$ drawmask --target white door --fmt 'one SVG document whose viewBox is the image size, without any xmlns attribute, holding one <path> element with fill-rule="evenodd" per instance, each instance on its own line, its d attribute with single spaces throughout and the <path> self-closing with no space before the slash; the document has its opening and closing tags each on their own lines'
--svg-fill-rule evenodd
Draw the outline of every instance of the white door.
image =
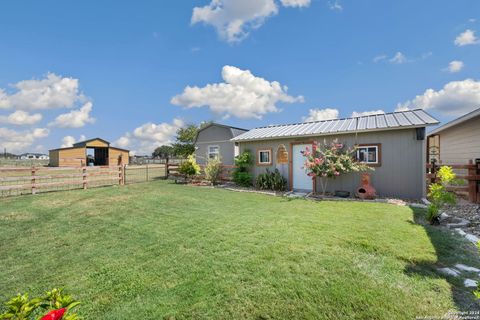
<svg viewBox="0 0 480 320">
<path fill-rule="evenodd" d="M 292 147 L 292 171 L 293 189 L 303 191 L 312 191 L 313 185 L 312 178 L 308 176 L 303 167 L 304 165 L 305 159 L 301 152 L 305 150 L 306 147 L 309 147 L 311 151 L 311 144 L 294 144 Z"/>
</svg>

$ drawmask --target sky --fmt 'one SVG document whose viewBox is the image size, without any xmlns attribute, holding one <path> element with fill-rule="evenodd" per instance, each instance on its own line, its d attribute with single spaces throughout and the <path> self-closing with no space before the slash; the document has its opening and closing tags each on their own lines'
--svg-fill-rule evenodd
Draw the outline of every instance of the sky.
<svg viewBox="0 0 480 320">
<path fill-rule="evenodd" d="M 326 0 L 246 0 L 118 1 L 2 0 L 0 4 L 0 148 L 14 153 L 43 152 L 89 138 L 100 137 L 137 154 L 150 154 L 156 146 L 173 143 L 177 129 L 190 123 L 213 121 L 244 128 L 355 116 L 363 114 L 422 108 L 444 123 L 480 107 L 480 0 L 435 1 Z"/>
</svg>

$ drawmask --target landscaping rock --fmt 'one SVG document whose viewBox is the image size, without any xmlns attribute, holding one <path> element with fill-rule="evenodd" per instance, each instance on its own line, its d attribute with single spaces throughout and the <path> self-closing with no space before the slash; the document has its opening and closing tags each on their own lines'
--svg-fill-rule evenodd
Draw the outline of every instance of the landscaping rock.
<svg viewBox="0 0 480 320">
<path fill-rule="evenodd" d="M 456 269 L 452 268 L 439 268 L 438 271 L 444 274 L 451 276 L 456 277 L 460 275 L 460 271 Z"/>
<path fill-rule="evenodd" d="M 467 234 L 465 237 L 466 239 L 475 244 L 477 244 L 480 239 L 476 236 L 472 234 Z"/>
<path fill-rule="evenodd" d="M 456 232 L 461 236 L 463 237 L 467 235 L 468 234 L 461 229 L 460 228 L 456 228 L 455 231 Z"/>
<path fill-rule="evenodd" d="M 464 286 L 467 287 L 477 287 L 477 281 L 470 279 L 465 279 L 464 282 Z"/>
<path fill-rule="evenodd" d="M 480 272 L 480 269 L 473 267 L 462 264 L 457 264 L 456 263 L 455 268 L 463 271 L 472 272 Z"/>
<path fill-rule="evenodd" d="M 439 220 L 442 221 L 443 221 L 449 218 L 450 216 L 444 212 L 442 212 L 439 217 Z"/>
<path fill-rule="evenodd" d="M 467 226 L 460 227 L 467 233 L 472 234 L 480 238 L 480 205 L 476 204 L 469 203 L 469 202 L 463 199 L 459 199 L 458 204 L 454 206 L 447 207 L 448 216 L 462 219 L 467 220 L 470 222 Z M 454 221 L 450 221 L 450 219 L 448 219 L 447 223 L 454 223 Z"/>
<path fill-rule="evenodd" d="M 453 229 L 454 228 L 462 228 L 467 227 L 470 223 L 471 222 L 465 219 L 459 218 L 454 218 L 450 220 L 454 220 L 456 222 L 448 223 L 446 224 L 447 228 Z"/>
</svg>

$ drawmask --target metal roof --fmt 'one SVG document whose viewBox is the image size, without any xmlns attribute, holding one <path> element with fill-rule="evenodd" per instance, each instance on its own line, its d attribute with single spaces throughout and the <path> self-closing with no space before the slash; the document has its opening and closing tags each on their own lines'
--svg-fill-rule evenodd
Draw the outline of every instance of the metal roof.
<svg viewBox="0 0 480 320">
<path fill-rule="evenodd" d="M 427 134 L 430 135 L 428 136 L 437 134 L 447 129 L 452 127 L 463 123 L 478 116 L 480 116 L 480 108 L 478 108 L 456 119 L 449 122 L 444 125 L 439 127 Z"/>
<path fill-rule="evenodd" d="M 349 118 L 330 120 L 281 125 L 275 125 L 264 127 L 256 128 L 231 139 L 233 141 L 241 141 L 264 140 L 293 137 L 312 136 L 373 131 L 377 131 L 408 128 L 423 127 L 430 125 L 439 124 L 437 120 L 423 110 L 422 109 L 411 110 Z"/>
</svg>

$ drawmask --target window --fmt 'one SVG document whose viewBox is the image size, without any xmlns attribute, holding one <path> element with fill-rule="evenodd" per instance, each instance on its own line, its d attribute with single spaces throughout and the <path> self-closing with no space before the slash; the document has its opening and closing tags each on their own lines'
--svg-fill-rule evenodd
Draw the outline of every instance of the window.
<svg viewBox="0 0 480 320">
<path fill-rule="evenodd" d="M 380 144 L 373 144 L 371 145 L 359 145 L 357 148 L 357 152 L 356 156 L 358 161 L 364 163 L 372 165 L 377 165 L 378 167 L 381 163 L 380 154 Z"/>
<path fill-rule="evenodd" d="M 264 149 L 262 150 L 258 150 L 257 155 L 257 164 L 260 165 L 271 165 L 272 163 L 272 156 L 271 158 L 272 150 L 270 149 Z"/>
<path fill-rule="evenodd" d="M 211 159 L 219 159 L 220 157 L 220 150 L 219 146 L 215 145 L 216 146 L 208 146 L 208 158 Z"/>
</svg>

